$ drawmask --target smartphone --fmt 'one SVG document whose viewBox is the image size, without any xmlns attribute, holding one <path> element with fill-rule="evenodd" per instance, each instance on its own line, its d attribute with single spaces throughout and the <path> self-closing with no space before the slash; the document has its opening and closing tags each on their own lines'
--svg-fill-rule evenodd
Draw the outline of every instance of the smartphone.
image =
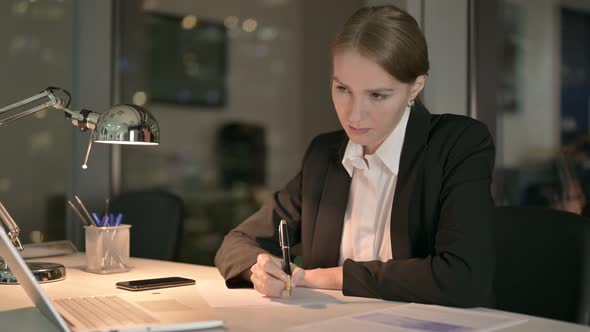
<svg viewBox="0 0 590 332">
<path fill-rule="evenodd" d="M 191 285 L 195 285 L 195 280 L 186 278 L 178 277 L 166 277 L 164 278 L 146 279 L 136 280 L 117 282 L 116 285 L 119 288 L 132 291 L 138 291 L 155 289 L 180 286 Z"/>
</svg>

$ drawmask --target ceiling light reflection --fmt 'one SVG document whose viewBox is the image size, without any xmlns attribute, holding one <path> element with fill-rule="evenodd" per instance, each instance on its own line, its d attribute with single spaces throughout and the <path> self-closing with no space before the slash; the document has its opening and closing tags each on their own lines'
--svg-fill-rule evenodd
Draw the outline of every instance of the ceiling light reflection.
<svg viewBox="0 0 590 332">
<path fill-rule="evenodd" d="M 242 29 L 246 32 L 253 32 L 257 29 L 258 23 L 255 19 L 250 18 L 245 20 L 244 21 L 242 24 Z"/>
<path fill-rule="evenodd" d="M 197 24 L 198 20 L 196 16 L 194 15 L 186 15 L 182 20 L 181 25 L 183 29 L 188 30 L 195 28 Z"/>
</svg>

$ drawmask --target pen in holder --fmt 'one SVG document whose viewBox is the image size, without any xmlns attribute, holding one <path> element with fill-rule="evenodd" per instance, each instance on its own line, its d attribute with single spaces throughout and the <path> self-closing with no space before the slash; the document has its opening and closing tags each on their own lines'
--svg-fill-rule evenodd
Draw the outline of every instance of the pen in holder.
<svg viewBox="0 0 590 332">
<path fill-rule="evenodd" d="M 84 226 L 85 230 L 86 257 L 87 261 L 87 271 L 102 274 L 125 272 L 129 270 L 128 262 L 129 258 L 130 230 L 131 225 L 124 224 L 119 226 L 105 227 Z"/>
</svg>

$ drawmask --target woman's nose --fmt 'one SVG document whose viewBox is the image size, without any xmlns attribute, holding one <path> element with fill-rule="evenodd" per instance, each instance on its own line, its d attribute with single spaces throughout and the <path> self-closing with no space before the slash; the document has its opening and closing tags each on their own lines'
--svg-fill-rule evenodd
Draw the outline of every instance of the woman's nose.
<svg viewBox="0 0 590 332">
<path fill-rule="evenodd" d="M 353 101 L 350 106 L 349 117 L 349 121 L 352 123 L 357 123 L 361 121 L 363 117 L 363 107 L 360 101 Z"/>
</svg>

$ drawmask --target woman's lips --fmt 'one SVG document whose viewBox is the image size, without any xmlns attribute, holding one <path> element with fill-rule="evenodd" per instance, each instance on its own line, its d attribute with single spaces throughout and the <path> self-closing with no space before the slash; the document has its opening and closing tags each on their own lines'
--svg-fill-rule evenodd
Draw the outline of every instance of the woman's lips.
<svg viewBox="0 0 590 332">
<path fill-rule="evenodd" d="M 358 134 L 363 134 L 368 132 L 369 130 L 369 128 L 357 128 L 349 125 L 349 129 L 351 133 Z"/>
</svg>

